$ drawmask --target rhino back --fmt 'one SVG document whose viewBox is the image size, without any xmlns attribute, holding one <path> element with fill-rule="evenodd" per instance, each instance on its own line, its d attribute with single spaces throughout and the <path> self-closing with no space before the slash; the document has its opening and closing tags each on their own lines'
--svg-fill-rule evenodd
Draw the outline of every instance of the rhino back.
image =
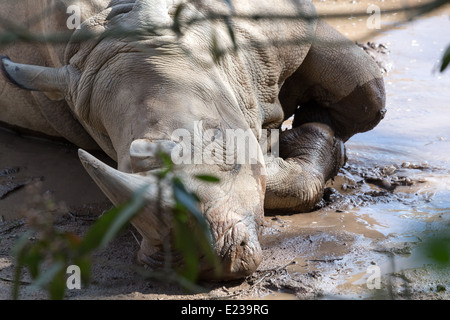
<svg viewBox="0 0 450 320">
<path fill-rule="evenodd" d="M 283 109 L 278 99 L 279 91 L 285 80 L 291 76 L 299 67 L 308 53 L 317 23 L 314 19 L 316 12 L 315 8 L 310 0 L 300 0 L 296 1 L 288 0 L 244 0 L 242 1 L 232 1 L 235 15 L 241 18 L 233 20 L 232 25 L 237 43 L 240 48 L 238 54 L 233 56 L 230 63 L 226 64 L 227 59 L 223 59 L 226 73 L 234 75 L 227 78 L 232 87 L 240 106 L 244 109 L 244 115 L 251 128 L 279 128 L 282 122 L 292 114 Z M 226 1 L 218 0 L 203 0 L 213 12 L 218 8 L 226 6 Z M 306 17 L 305 19 L 293 18 L 298 15 Z M 202 10 L 207 17 L 209 10 Z M 222 42 L 226 43 L 227 34 Z M 225 29 L 224 34 L 229 33 Z"/>
<path fill-rule="evenodd" d="M 253 129 L 264 127 L 278 127 L 286 116 L 283 111 L 277 97 L 279 90 L 285 79 L 293 73 L 301 63 L 310 47 L 306 40 L 314 28 L 308 21 L 296 21 L 288 20 L 270 21 L 263 19 L 256 21 L 238 19 L 234 25 L 236 33 L 244 45 L 250 45 L 242 54 L 223 66 L 227 74 L 231 86 L 247 121 Z M 57 102 L 51 101 L 42 93 L 20 90 L 0 78 L 0 121 L 49 135 L 63 137 L 84 148 L 94 145 L 93 141 L 73 115 L 64 101 Z M 135 2 L 131 0 L 101 0 L 81 1 L 59 0 L 26 0 L 16 3 L 3 4 L 1 18 L 11 18 L 29 30 L 41 34 L 50 34 L 55 31 L 67 30 L 66 24 L 68 16 L 66 12 L 68 4 L 78 3 L 82 6 L 83 20 L 98 13 L 110 5 Z M 66 49 L 64 44 L 52 45 L 11 45 L 1 50 L 1 54 L 5 54 L 20 63 L 52 67 L 61 67 L 63 62 L 74 61 L 74 55 L 81 56 L 81 60 L 92 54 L 92 50 L 78 50 L 79 46 L 70 46 Z M 238 15 L 293 14 L 298 9 L 307 14 L 315 13 L 311 1 L 269 0 L 264 1 L 251 0 L 247 1 L 231 1 Z M 214 0 L 195 1 L 195 5 L 202 13 L 228 11 L 226 1 Z M 292 46 L 286 46 L 282 51 L 278 45 L 292 42 Z M 301 8 L 296 7 L 294 3 L 301 3 Z M 250 91 L 252 98 L 248 97 Z"/>
</svg>

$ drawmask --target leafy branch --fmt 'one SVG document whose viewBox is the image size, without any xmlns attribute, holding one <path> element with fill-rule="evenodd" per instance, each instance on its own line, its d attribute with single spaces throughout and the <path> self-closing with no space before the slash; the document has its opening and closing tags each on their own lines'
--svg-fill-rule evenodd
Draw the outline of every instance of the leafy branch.
<svg viewBox="0 0 450 320">
<path fill-rule="evenodd" d="M 132 218 L 140 212 L 144 205 L 144 196 L 145 188 L 137 192 L 130 201 L 103 214 L 88 231 L 84 238 L 70 232 L 63 232 L 56 229 L 50 216 L 54 213 L 51 207 L 52 202 L 48 201 L 45 207 L 46 210 L 37 212 L 41 217 L 38 222 L 30 221 L 36 217 L 29 218 L 30 231 L 24 233 L 17 241 L 12 251 L 15 262 L 15 271 L 13 293 L 13 298 L 18 300 L 20 279 L 24 268 L 28 269 L 33 280 L 31 286 L 47 290 L 51 299 L 62 299 L 65 293 L 66 285 L 66 270 L 67 266 L 74 264 L 80 267 L 82 280 L 85 284 L 89 284 L 91 268 L 91 254 L 96 250 L 105 248 L 129 222 Z M 32 230 L 38 233 L 37 240 L 30 241 Z"/>
<path fill-rule="evenodd" d="M 12 251 L 15 263 L 13 298 L 18 300 L 22 274 L 25 267 L 29 271 L 32 281 L 32 287 L 43 289 L 48 292 L 50 299 L 64 299 L 66 287 L 66 268 L 71 265 L 79 266 L 81 273 L 81 279 L 84 285 L 89 285 L 92 262 L 92 254 L 97 250 L 104 249 L 129 223 L 144 208 L 147 186 L 137 191 L 129 201 L 104 213 L 89 229 L 83 238 L 71 232 L 60 231 L 54 226 L 52 216 L 55 210 L 55 206 L 51 199 L 45 197 L 43 210 L 31 209 L 28 213 L 28 224 L 31 230 L 23 234 L 16 243 Z M 176 266 L 171 265 L 172 243 L 165 243 L 165 269 L 148 272 L 143 272 L 144 276 L 176 282 L 187 290 L 196 290 L 200 289 L 194 284 L 198 281 L 200 260 L 204 258 L 218 275 L 220 271 L 220 266 L 212 246 L 209 227 L 198 207 L 198 197 L 193 193 L 187 190 L 180 178 L 174 174 L 174 166 L 169 156 L 161 153 L 163 167 L 158 176 L 160 180 L 172 175 L 172 186 L 175 203 L 172 211 L 174 224 L 173 241 L 174 249 L 183 256 L 183 264 Z M 217 178 L 207 175 L 200 175 L 196 178 L 208 183 L 215 183 L 220 182 Z M 37 237 L 32 237 L 33 232 L 37 232 Z M 161 199 L 162 192 L 161 185 L 159 194 Z"/>
</svg>

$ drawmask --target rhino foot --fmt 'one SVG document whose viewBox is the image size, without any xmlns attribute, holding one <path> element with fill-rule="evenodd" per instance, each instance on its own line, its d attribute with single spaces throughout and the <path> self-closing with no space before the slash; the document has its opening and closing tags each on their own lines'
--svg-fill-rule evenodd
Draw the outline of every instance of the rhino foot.
<svg viewBox="0 0 450 320">
<path fill-rule="evenodd" d="M 334 135 L 334 131 L 327 125 L 319 123 L 307 123 L 295 128 L 282 132 L 280 136 L 280 157 L 267 159 L 267 168 L 268 174 L 265 204 L 266 212 L 305 212 L 313 210 L 315 206 L 322 198 L 326 182 L 335 176 L 346 161 L 346 156 L 344 142 Z"/>
</svg>

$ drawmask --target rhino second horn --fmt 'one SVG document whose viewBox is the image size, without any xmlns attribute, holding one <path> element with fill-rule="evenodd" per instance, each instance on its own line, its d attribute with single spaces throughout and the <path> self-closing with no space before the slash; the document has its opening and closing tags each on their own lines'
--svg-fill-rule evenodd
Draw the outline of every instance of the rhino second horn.
<svg viewBox="0 0 450 320">
<path fill-rule="evenodd" d="M 176 143 L 172 141 L 167 140 L 163 140 L 151 141 L 147 139 L 138 139 L 133 141 L 130 147 L 130 157 L 131 165 L 133 173 L 140 172 L 144 172 L 161 167 L 160 153 L 164 153 L 170 157 L 172 152 L 175 147 L 176 147 Z"/>
<path fill-rule="evenodd" d="M 67 80 L 68 74 L 66 67 L 58 68 L 52 68 L 33 65 L 21 64 L 12 62 L 8 57 L 2 56 L 0 62 L 1 71 L 10 82 L 23 89 L 44 92 L 51 100 L 60 100 L 64 99 L 64 95 L 67 87 L 68 79 Z"/>
</svg>

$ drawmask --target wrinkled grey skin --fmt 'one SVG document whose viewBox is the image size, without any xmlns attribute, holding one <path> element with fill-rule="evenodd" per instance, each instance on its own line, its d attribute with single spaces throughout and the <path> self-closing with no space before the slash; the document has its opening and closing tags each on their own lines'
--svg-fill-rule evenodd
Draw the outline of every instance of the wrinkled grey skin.
<svg viewBox="0 0 450 320">
<path fill-rule="evenodd" d="M 161 212 L 156 212 L 157 192 L 154 173 L 159 169 L 155 151 L 161 149 L 173 150 L 175 143 L 172 133 L 177 129 L 185 129 L 193 136 L 199 132 L 213 132 L 215 139 L 222 137 L 227 129 L 251 130 L 249 141 L 258 145 L 262 138 L 263 129 L 280 129 L 283 121 L 295 114 L 293 129 L 280 132 L 280 154 L 267 156 L 260 147 L 253 163 L 179 164 L 176 169 L 188 188 L 196 193 L 202 201 L 200 207 L 210 227 L 214 248 L 222 263 L 222 280 L 244 277 L 255 271 L 261 260 L 260 238 L 264 212 L 309 212 L 321 198 L 326 181 L 334 176 L 345 161 L 344 142 L 354 134 L 372 129 L 384 116 L 385 95 L 382 77 L 375 63 L 359 48 L 325 23 L 317 20 L 256 20 L 234 19 L 232 25 L 240 50 L 234 53 L 228 30 L 222 21 L 204 21 L 182 30 L 184 35 L 179 39 L 171 30 L 160 30 L 157 36 L 145 30 L 150 26 L 170 26 L 179 1 L 161 0 L 134 1 L 83 1 L 83 26 L 69 43 L 58 45 L 15 44 L 2 49 L 2 70 L 5 77 L 0 80 L 0 121 L 21 130 L 25 129 L 52 137 L 62 137 L 85 149 L 101 149 L 118 162 L 118 170 L 108 167 L 81 149 L 80 158 L 88 172 L 115 205 L 120 204 L 141 186 L 149 184 L 146 209 L 132 222 L 143 237 L 138 259 L 156 269 L 163 261 L 162 247 L 165 239 L 170 239 L 172 232 L 170 191 L 165 190 Z M 66 7 L 76 1 L 30 1 L 2 4 L 0 16 L 20 23 L 35 32 L 47 34 L 66 29 Z M 316 12 L 310 1 L 250 0 L 232 2 L 235 14 L 294 14 L 298 11 L 311 16 Z M 214 13 L 231 14 L 230 8 L 222 0 L 203 0 L 187 3 L 180 17 L 181 21 Z M 117 27 L 141 30 L 141 37 L 120 36 L 115 38 L 99 36 Z M 227 54 L 216 64 L 210 54 L 212 33 Z M 208 184 L 193 178 L 198 174 L 211 174 L 221 179 L 220 184 Z M 87 30 L 93 32 L 99 37 L 79 43 L 74 37 Z M 206 261 L 201 267 L 202 278 L 213 277 Z M 41 12 L 46 12 L 41 20 L 30 24 L 30 18 Z"/>
</svg>

